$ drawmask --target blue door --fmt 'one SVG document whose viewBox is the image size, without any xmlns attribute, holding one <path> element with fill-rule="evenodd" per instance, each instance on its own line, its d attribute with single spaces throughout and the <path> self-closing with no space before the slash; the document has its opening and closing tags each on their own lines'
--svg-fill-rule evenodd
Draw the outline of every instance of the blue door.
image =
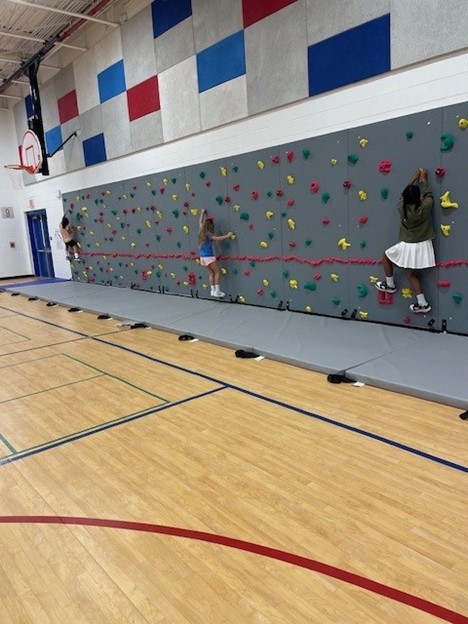
<svg viewBox="0 0 468 624">
<path fill-rule="evenodd" d="M 37 210 L 35 211 L 27 212 L 28 225 L 32 255 L 33 259 L 35 275 L 39 277 L 55 277 L 54 269 L 52 260 L 52 256 L 49 233 L 47 223 L 47 216 L 45 210 Z"/>
</svg>

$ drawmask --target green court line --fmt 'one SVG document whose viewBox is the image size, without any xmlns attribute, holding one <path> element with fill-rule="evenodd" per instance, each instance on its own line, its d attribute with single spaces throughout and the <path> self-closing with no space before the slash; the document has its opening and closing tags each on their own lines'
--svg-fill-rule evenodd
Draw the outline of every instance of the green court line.
<svg viewBox="0 0 468 624">
<path fill-rule="evenodd" d="M 90 434 L 109 429 L 119 424 L 123 424 L 128 420 L 132 420 L 136 418 L 155 413 L 161 408 L 170 404 L 169 400 L 162 403 L 162 404 L 141 410 L 137 412 L 126 415 L 113 420 L 104 422 L 98 425 L 74 432 L 68 435 L 53 439 L 43 443 L 17 451 L 12 447 L 8 447 L 14 450 L 10 455 L 6 456 L 4 459 L 15 456 L 16 457 L 29 452 L 47 448 L 52 444 L 63 442 L 74 439 L 77 437 L 81 437 L 86 434 Z"/>
<path fill-rule="evenodd" d="M 5 330 L 23 338 L 30 341 L 32 339 L 28 336 L 26 336 L 7 327 L 5 327 L 2 325 L 0 325 L 0 328 Z"/>
<path fill-rule="evenodd" d="M 17 452 L 16 450 L 1 433 L 0 436 L 0 441 L 10 450 L 12 454 L 17 454 Z"/>
<path fill-rule="evenodd" d="M 6 400 L 0 401 L 0 405 L 17 400 L 34 396 L 47 392 L 50 392 L 58 389 L 85 382 L 89 380 L 98 378 L 103 376 L 102 374 L 100 375 L 95 375 L 91 377 L 87 377 L 87 378 L 63 384 L 49 388 L 27 394 L 14 397 Z"/>
<path fill-rule="evenodd" d="M 113 378 L 125 384 L 162 401 L 168 404 L 169 400 L 156 394 L 152 393 L 133 384 L 115 375 L 111 374 L 81 360 L 67 354 L 61 354 L 70 359 L 78 362 L 88 367 L 101 373 L 106 376 Z"/>
</svg>

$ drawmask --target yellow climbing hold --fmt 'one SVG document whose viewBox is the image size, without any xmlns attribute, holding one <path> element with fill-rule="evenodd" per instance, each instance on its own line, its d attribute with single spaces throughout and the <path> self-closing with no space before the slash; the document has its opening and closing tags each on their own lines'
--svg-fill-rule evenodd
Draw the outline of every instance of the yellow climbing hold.
<svg viewBox="0 0 468 624">
<path fill-rule="evenodd" d="M 269 285 L 269 280 L 267 279 L 263 279 L 262 282 L 263 286 L 268 287 Z"/>
<path fill-rule="evenodd" d="M 361 148 L 365 148 L 368 144 L 369 141 L 365 138 L 363 138 L 359 141 Z"/>
<path fill-rule="evenodd" d="M 271 219 L 274 215 L 275 214 L 271 211 L 267 211 L 265 214 L 268 220 L 272 220 Z"/>
<path fill-rule="evenodd" d="M 240 211 L 241 206 L 237 204 L 236 203 L 233 207 L 235 211 L 238 211 L 236 212 Z"/>
<path fill-rule="evenodd" d="M 133 249 L 134 248 L 136 247 L 136 243 L 135 242 L 131 242 L 130 245 Z"/>
<path fill-rule="evenodd" d="M 340 279 L 338 274 L 332 273 L 330 276 L 331 279 L 335 282 L 336 282 Z"/>
<path fill-rule="evenodd" d="M 158 209 L 157 212 L 157 216 L 161 219 L 163 218 L 163 214 L 161 210 Z"/>
<path fill-rule="evenodd" d="M 178 194 L 172 194 L 172 197 L 173 201 L 177 201 L 178 197 Z"/>
<path fill-rule="evenodd" d="M 294 230 L 296 226 L 296 224 L 294 220 L 290 218 L 289 220 L 288 218 L 288 225 L 289 229 Z"/>
<path fill-rule="evenodd" d="M 443 236 L 448 237 L 450 234 L 451 229 L 451 225 L 446 224 L 448 225 L 441 224 L 440 227 Z"/>
<path fill-rule="evenodd" d="M 161 270 L 164 268 L 163 264 L 160 263 L 158 266 L 158 269 Z"/>
<path fill-rule="evenodd" d="M 222 275 L 226 275 L 227 273 L 227 269 L 224 267 L 221 268 L 221 273 Z"/>
<path fill-rule="evenodd" d="M 377 283 L 378 279 L 378 277 L 374 276 L 370 275 L 372 276 L 369 276 L 369 280 L 371 284 L 373 284 Z"/>
<path fill-rule="evenodd" d="M 295 183 L 295 179 L 294 176 L 290 175 L 288 175 L 287 178 L 287 182 L 290 186 L 291 185 Z"/>
<path fill-rule="evenodd" d="M 169 182 L 168 178 L 164 178 L 163 181 L 164 185 L 165 185 L 167 186 Z"/>
<path fill-rule="evenodd" d="M 194 216 L 196 216 L 198 213 L 198 209 L 196 208 L 192 208 L 191 210 L 191 214 Z"/>
<path fill-rule="evenodd" d="M 146 184 L 147 188 L 151 188 L 152 187 L 152 183 L 148 181 L 147 183 L 146 181 Z"/>
<path fill-rule="evenodd" d="M 150 220 L 146 220 L 145 223 L 147 228 L 148 226 L 148 228 L 152 227 L 152 222 Z"/>
<path fill-rule="evenodd" d="M 262 161 L 261 160 L 257 161 L 257 167 L 260 169 L 264 169 L 265 165 L 266 164 Z"/>
<path fill-rule="evenodd" d="M 232 234 L 230 237 L 231 240 L 235 240 L 236 239 L 236 235 L 237 234 L 233 233 Z"/>
<path fill-rule="evenodd" d="M 330 164 L 333 166 L 335 166 L 338 162 L 339 161 L 335 158 L 331 158 L 330 160 Z"/>
<path fill-rule="evenodd" d="M 298 288 L 298 284 L 297 280 L 293 279 L 289 280 L 290 289 L 296 289 Z"/>
<path fill-rule="evenodd" d="M 90 230 L 89 233 L 90 235 L 94 235 L 96 233 L 94 231 Z"/>
<path fill-rule="evenodd" d="M 191 185 L 190 183 L 186 183 L 185 185 L 185 189 L 188 191 L 189 189 L 190 191 Z"/>
<path fill-rule="evenodd" d="M 183 228 L 182 227 L 184 233 L 187 234 L 189 233 L 189 227 L 186 225 L 184 225 Z"/>
<path fill-rule="evenodd" d="M 367 319 L 369 315 L 369 312 L 361 310 L 360 312 L 359 310 L 359 317 L 362 319 Z"/>
<path fill-rule="evenodd" d="M 311 306 L 309 305 L 307 305 L 305 309 L 306 312 L 311 313 L 313 311 Z"/>
<path fill-rule="evenodd" d="M 125 241 L 127 237 L 123 235 L 121 236 L 121 240 Z"/>
<path fill-rule="evenodd" d="M 148 270 L 147 273 L 148 276 L 151 276 L 152 275 L 152 271 L 150 270 Z"/>
<path fill-rule="evenodd" d="M 363 201 L 367 200 L 367 192 L 363 190 L 359 190 L 358 194 L 360 201 Z"/>
<path fill-rule="evenodd" d="M 238 302 L 240 303 L 244 303 L 246 302 L 246 298 L 242 295 L 239 295 L 238 298 Z"/>
<path fill-rule="evenodd" d="M 461 118 L 458 123 L 459 127 L 462 129 L 466 129 L 468 126 L 468 120 L 464 118 Z"/>
<path fill-rule="evenodd" d="M 441 205 L 444 208 L 458 208 L 459 204 L 455 202 L 452 202 L 450 196 L 450 191 L 446 191 L 441 197 L 440 195 Z"/>
<path fill-rule="evenodd" d="M 264 241 L 262 241 L 261 240 L 260 245 L 263 248 L 267 248 L 268 246 L 268 242 Z"/>
<path fill-rule="evenodd" d="M 403 298 L 412 298 L 413 294 L 411 289 L 407 287 L 404 288 L 403 287 L 401 291 Z"/>
<path fill-rule="evenodd" d="M 338 242 L 338 246 L 345 250 L 351 246 L 351 245 L 344 236 L 343 238 L 342 237 Z"/>
<path fill-rule="evenodd" d="M 226 177 L 227 175 L 227 168 L 224 166 L 220 166 L 220 172 L 223 177 Z"/>
</svg>

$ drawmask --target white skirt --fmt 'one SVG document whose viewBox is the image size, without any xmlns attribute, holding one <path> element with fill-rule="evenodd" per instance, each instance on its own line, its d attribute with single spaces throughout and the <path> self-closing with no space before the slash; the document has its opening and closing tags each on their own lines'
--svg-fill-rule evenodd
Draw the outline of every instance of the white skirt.
<svg viewBox="0 0 468 624">
<path fill-rule="evenodd" d="M 435 255 L 432 240 L 426 240 L 426 241 L 415 243 L 400 242 L 385 251 L 385 255 L 396 265 L 403 268 L 418 269 L 422 269 L 435 266 Z"/>
</svg>

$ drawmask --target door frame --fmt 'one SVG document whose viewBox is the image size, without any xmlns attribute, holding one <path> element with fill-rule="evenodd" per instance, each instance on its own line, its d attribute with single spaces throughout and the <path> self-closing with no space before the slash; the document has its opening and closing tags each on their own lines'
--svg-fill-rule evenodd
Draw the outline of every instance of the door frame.
<svg viewBox="0 0 468 624">
<path fill-rule="evenodd" d="M 45 209 L 37 209 L 29 211 L 25 211 L 29 236 L 30 247 L 33 261 L 35 275 L 39 277 L 54 278 L 55 273 L 52 255 L 51 243 L 47 219 L 47 213 Z M 39 216 L 42 237 L 44 244 L 44 249 L 40 249 L 38 243 L 39 243 L 33 222 Z"/>
</svg>

